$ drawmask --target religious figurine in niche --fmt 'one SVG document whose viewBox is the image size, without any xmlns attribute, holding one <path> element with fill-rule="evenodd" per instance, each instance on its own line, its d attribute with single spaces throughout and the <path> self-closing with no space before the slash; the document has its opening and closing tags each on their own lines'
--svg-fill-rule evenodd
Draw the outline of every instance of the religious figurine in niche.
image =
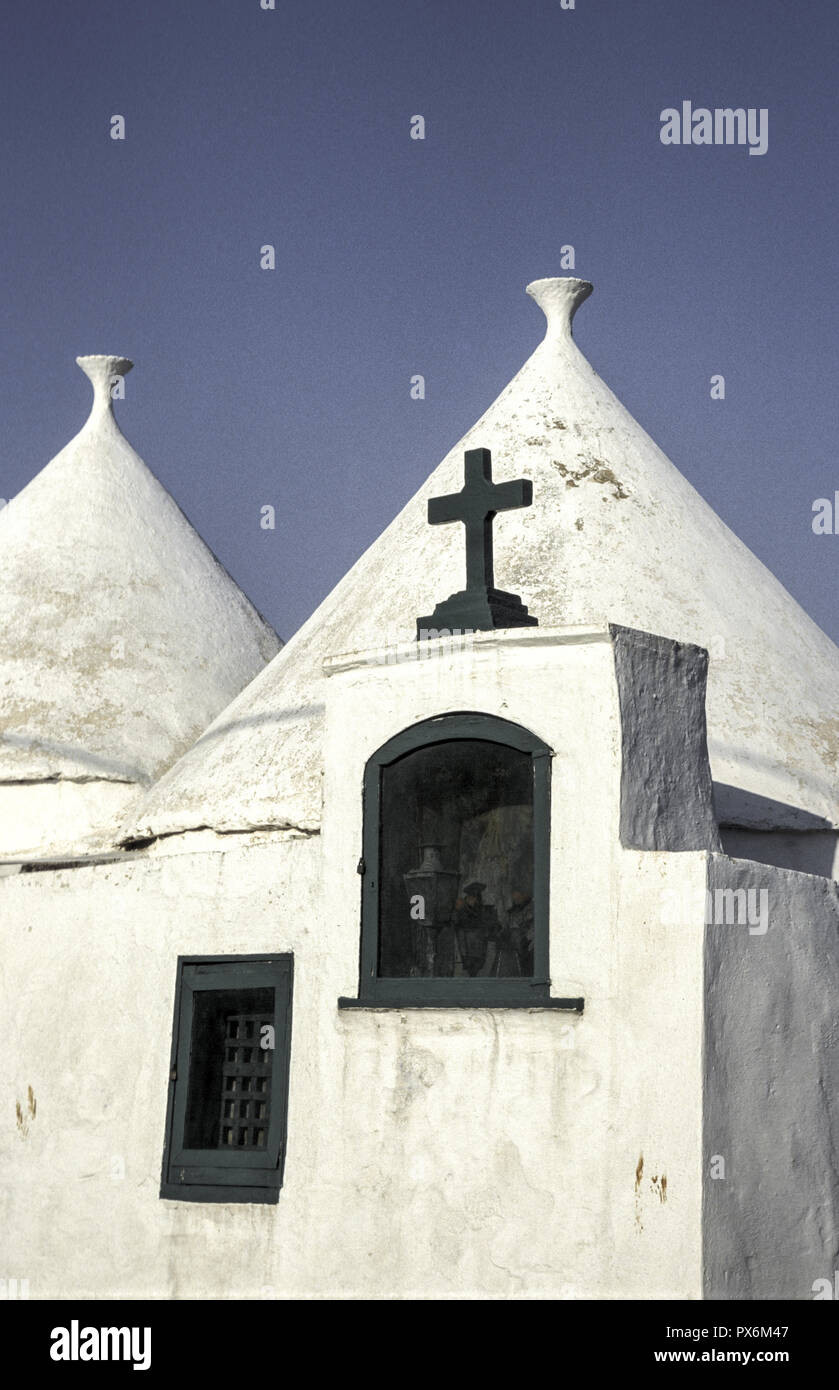
<svg viewBox="0 0 839 1390">
<path fill-rule="evenodd" d="M 508 926 L 499 926 L 497 936 L 492 944 L 491 959 L 488 975 L 495 977 L 518 977 L 521 973 L 515 930 Z"/>
<path fill-rule="evenodd" d="M 533 973 L 533 904 L 531 894 L 515 888 L 512 893 L 506 926 L 499 937 L 498 952 L 494 974 L 530 977 Z"/>
<path fill-rule="evenodd" d="M 533 906 L 531 896 L 523 890 L 514 889 L 511 896 L 511 903 L 507 910 L 505 923 L 497 923 L 494 931 L 489 934 L 486 961 L 479 974 L 496 978 L 516 978 L 533 976 Z"/>
<path fill-rule="evenodd" d="M 457 950 L 465 973 L 473 977 L 480 974 L 486 962 L 489 943 L 497 938 L 499 926 L 496 910 L 491 904 L 484 904 L 482 897 L 486 884 L 473 882 L 464 887 L 463 896 L 457 900 L 452 918 L 452 924 Z"/>
</svg>

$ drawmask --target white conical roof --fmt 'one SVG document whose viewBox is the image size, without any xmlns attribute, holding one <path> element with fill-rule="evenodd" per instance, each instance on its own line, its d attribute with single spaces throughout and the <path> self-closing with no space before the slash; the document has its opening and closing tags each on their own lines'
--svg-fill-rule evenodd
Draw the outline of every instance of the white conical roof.
<svg viewBox="0 0 839 1390">
<path fill-rule="evenodd" d="M 592 286 L 574 278 L 539 280 L 527 288 L 548 317 L 546 337 L 505 390 L 273 662 L 147 797 L 136 831 L 146 835 L 206 824 L 222 828 L 290 823 L 310 828 L 319 822 L 322 661 L 333 654 L 378 647 L 415 637 L 415 622 L 464 582 L 464 537 L 461 525 L 429 526 L 427 499 L 462 488 L 465 448 L 491 449 L 494 481 L 527 477 L 533 481 L 533 505 L 498 515 L 494 525 L 496 586 L 518 594 L 543 627 L 612 622 L 703 645 L 712 651 L 708 698 L 709 749 L 716 782 L 744 790 L 764 805 L 721 796 L 723 818 L 746 824 L 812 824 L 813 815 L 838 825 L 837 778 L 839 651 L 770 573 L 713 512 L 604 384 L 572 341 L 571 320 Z M 782 804 L 767 812 L 766 799 Z"/>
<path fill-rule="evenodd" d="M 169 766 L 278 651 L 281 644 L 122 435 L 112 413 L 110 383 L 132 367 L 126 359 L 103 356 L 76 359 L 94 385 L 94 406 L 84 428 L 0 513 L 0 783 L 68 779 L 147 783 Z"/>
</svg>

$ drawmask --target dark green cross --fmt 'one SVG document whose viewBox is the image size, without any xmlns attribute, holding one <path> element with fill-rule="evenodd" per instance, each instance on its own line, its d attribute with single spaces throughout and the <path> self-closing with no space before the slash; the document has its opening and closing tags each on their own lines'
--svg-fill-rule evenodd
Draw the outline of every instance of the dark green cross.
<svg viewBox="0 0 839 1390">
<path fill-rule="evenodd" d="M 531 505 L 533 493 L 531 480 L 518 479 L 496 484 L 492 481 L 491 451 L 481 448 L 465 451 L 465 483 L 460 492 L 428 500 L 428 522 L 433 525 L 462 522 L 466 531 L 466 589 L 437 605 L 433 617 L 417 619 L 418 639 L 428 630 L 451 629 L 489 629 L 537 624 L 537 619 L 530 617 L 518 596 L 494 589 L 492 522 L 499 512 Z"/>
<path fill-rule="evenodd" d="M 532 483 L 524 478 L 501 483 L 492 483 L 491 451 L 480 447 L 465 452 L 465 485 L 460 492 L 430 499 L 428 505 L 428 524 L 442 524 L 459 521 L 466 527 L 466 589 L 484 591 L 494 586 L 492 523 L 498 512 L 528 506 L 532 504 Z"/>
</svg>

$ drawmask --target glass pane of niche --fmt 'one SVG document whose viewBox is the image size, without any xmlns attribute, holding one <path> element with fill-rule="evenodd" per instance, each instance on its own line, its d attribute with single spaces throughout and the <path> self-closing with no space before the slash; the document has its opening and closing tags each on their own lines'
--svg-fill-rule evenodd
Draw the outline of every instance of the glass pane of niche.
<svg viewBox="0 0 839 1390">
<path fill-rule="evenodd" d="M 533 766 L 530 754 L 490 741 L 466 739 L 436 743 L 409 753 L 382 769 L 379 952 L 379 976 L 386 978 L 427 977 L 533 977 Z"/>
<path fill-rule="evenodd" d="M 270 1112 L 275 994 L 273 987 L 225 990 L 198 990 L 194 995 L 184 1147 L 188 1149 L 232 1149 L 256 1151 L 267 1146 Z"/>
</svg>

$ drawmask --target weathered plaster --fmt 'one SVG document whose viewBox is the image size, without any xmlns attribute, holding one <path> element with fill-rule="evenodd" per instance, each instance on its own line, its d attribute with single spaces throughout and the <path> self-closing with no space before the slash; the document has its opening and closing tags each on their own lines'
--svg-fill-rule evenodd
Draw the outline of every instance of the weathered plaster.
<svg viewBox="0 0 839 1390">
<path fill-rule="evenodd" d="M 705 696 L 708 659 L 705 650 L 649 634 L 610 625 L 621 718 L 622 769 L 621 786 L 621 843 L 629 848 L 670 850 L 719 848 L 719 837 L 714 813 L 711 775 L 708 761 L 705 721 Z"/>
<path fill-rule="evenodd" d="M 665 890 L 693 897 L 706 881 L 704 853 L 637 853 L 619 847 L 621 759 L 618 695 L 609 633 L 578 641 L 536 644 L 486 643 L 477 657 L 449 651 L 415 664 L 343 666 L 323 681 L 327 711 L 323 835 L 271 834 L 246 846 L 238 835 L 176 836 L 112 862 L 0 878 L 4 950 L 0 964 L 0 1007 L 17 1052 L 1 1083 L 9 1116 L 32 1090 L 38 1107 L 25 1135 L 11 1123 L 0 1138 L 7 1268 L 27 1273 L 32 1296 L 198 1297 L 699 1297 L 701 1293 L 702 913 L 674 931 L 658 908 Z M 368 754 L 397 729 L 428 714 L 460 708 L 480 708 L 530 727 L 552 747 L 551 970 L 553 993 L 585 996 L 583 1015 L 537 1010 L 408 1010 L 339 1012 L 336 1001 L 358 985 L 361 776 Z M 291 950 L 296 960 L 288 1139 L 284 1186 L 277 1207 L 180 1204 L 158 1199 L 177 955 Z M 62 1057 L 43 1046 L 45 999 Z"/>
<path fill-rule="evenodd" d="M 708 914 L 705 957 L 706 996 L 703 1169 L 704 1285 L 707 1298 L 812 1300 L 814 1280 L 832 1279 L 839 1264 L 839 941 L 839 886 L 824 879 L 713 855 L 709 864 L 708 889 L 765 893 L 766 930 L 726 921 L 725 902 Z M 752 898 L 751 920 L 759 919 L 760 897 Z"/>
<path fill-rule="evenodd" d="M 766 831 L 720 827 L 721 847 L 730 858 L 745 859 L 829 878 L 839 878 L 839 836 L 835 830 L 789 831 Z"/>
<path fill-rule="evenodd" d="M 120 826 L 145 788 L 123 781 L 54 779 L 47 781 L 0 783 L 0 857 L 70 854 L 114 843 Z"/>
<path fill-rule="evenodd" d="M 317 887 L 323 863 L 317 838 L 205 855 L 139 856 L 115 864 L 0 879 L 4 945 L 16 962 L 0 966 L 3 1017 L 19 1046 L 3 1078 L 2 1213 L 6 1267 L 29 1278 L 31 1297 L 474 1297 L 699 1296 L 698 1150 L 699 1092 L 694 1085 L 692 1127 L 673 1097 L 699 1065 L 698 986 L 688 1010 L 681 988 L 665 1010 L 656 1007 L 655 987 L 685 969 L 684 941 L 626 929 L 661 873 L 696 874 L 697 855 L 659 857 L 652 883 L 629 858 L 626 897 L 600 901 L 577 931 L 589 940 L 586 1015 L 495 1011 L 338 1013 L 336 999 L 351 986 L 357 966 L 358 926 L 353 914 L 334 921 Z M 277 1207 L 179 1204 L 158 1199 L 177 954 L 270 951 L 296 955 L 288 1151 L 284 1185 Z M 668 1057 L 668 1086 L 655 1077 L 626 1086 L 625 1058 L 636 1053 Z M 664 1206 L 648 1182 L 636 1193 L 635 1172 L 639 1151 L 668 1176 L 672 1198 Z M 13 1117 L 33 1088 L 38 1113 L 22 1134 Z M 50 1029 L 62 1039 L 61 1056 L 44 1047 L 43 998 L 50 998 Z"/>
</svg>

